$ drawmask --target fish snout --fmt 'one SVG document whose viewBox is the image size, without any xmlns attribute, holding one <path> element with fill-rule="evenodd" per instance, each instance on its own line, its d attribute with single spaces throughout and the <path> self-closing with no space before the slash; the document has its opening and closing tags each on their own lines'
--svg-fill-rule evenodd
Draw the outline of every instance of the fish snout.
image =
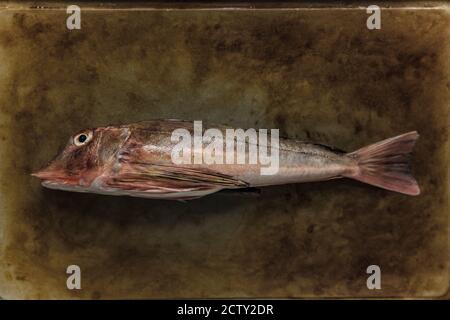
<svg viewBox="0 0 450 320">
<path fill-rule="evenodd" d="M 68 186 L 89 185 L 95 177 L 95 175 L 83 174 L 68 171 L 63 168 L 50 164 L 50 165 L 42 169 L 32 173 L 30 175 L 39 178 L 44 186 L 48 187 L 53 186 Z"/>
<path fill-rule="evenodd" d="M 56 170 L 49 167 L 45 167 L 47 168 L 44 168 L 35 172 L 31 173 L 31 175 L 38 178 L 42 180 L 55 180 L 63 178 L 62 172 L 60 170 Z"/>
</svg>

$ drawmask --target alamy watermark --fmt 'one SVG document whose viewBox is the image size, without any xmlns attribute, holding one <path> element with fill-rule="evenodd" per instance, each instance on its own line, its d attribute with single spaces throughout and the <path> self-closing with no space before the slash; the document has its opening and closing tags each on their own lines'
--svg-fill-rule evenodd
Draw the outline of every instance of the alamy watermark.
<svg viewBox="0 0 450 320">
<path fill-rule="evenodd" d="M 370 275 L 367 279 L 366 284 L 366 285 L 369 290 L 373 290 L 375 289 L 380 290 L 381 288 L 381 268 L 377 265 L 371 265 L 367 267 L 366 272 L 366 273 Z"/>
<path fill-rule="evenodd" d="M 381 10 L 379 6 L 375 5 L 371 5 L 367 7 L 366 12 L 368 14 L 372 14 L 367 18 L 366 25 L 369 30 L 379 29 L 377 30 L 381 29 Z"/>
<path fill-rule="evenodd" d="M 277 173 L 279 169 L 279 129 L 270 129 L 270 141 L 267 129 L 262 129 L 256 130 L 251 128 L 244 131 L 243 129 L 225 129 L 225 137 L 222 130 L 214 128 L 207 129 L 203 133 L 203 128 L 202 121 L 194 121 L 193 137 L 190 131 L 184 128 L 180 128 L 176 129 L 172 132 L 171 141 L 176 143 L 172 150 L 171 155 L 172 162 L 179 165 L 186 164 L 249 164 L 260 165 L 260 175 L 273 175 Z"/>
<path fill-rule="evenodd" d="M 77 265 L 69 265 L 66 270 L 66 273 L 70 276 L 68 276 L 66 281 L 66 285 L 69 290 L 73 290 L 75 289 L 80 290 L 81 288 L 81 268 Z"/>
<path fill-rule="evenodd" d="M 81 10 L 79 6 L 75 5 L 71 5 L 67 7 L 66 12 L 66 13 L 71 15 L 66 19 L 66 25 L 67 29 L 72 30 L 77 29 L 81 29 Z"/>
</svg>

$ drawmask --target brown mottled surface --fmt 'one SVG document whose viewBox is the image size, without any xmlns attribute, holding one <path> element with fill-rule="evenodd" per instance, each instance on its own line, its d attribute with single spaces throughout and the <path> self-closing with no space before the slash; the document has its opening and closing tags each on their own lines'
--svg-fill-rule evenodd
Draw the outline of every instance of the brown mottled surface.
<svg viewBox="0 0 450 320">
<path fill-rule="evenodd" d="M 0 296 L 8 298 L 265 297 L 288 297 L 441 296 L 448 290 L 449 126 L 450 14 L 445 10 L 383 10 L 381 31 L 369 31 L 365 27 L 366 12 L 360 10 L 170 11 L 82 11 L 82 30 L 68 32 L 65 27 L 65 10 L 9 10 L 0 10 Z M 260 198 L 216 195 L 185 203 L 71 193 L 46 190 L 28 174 L 50 160 L 73 132 L 85 127 L 165 117 L 208 120 L 238 127 L 278 128 L 286 136 L 314 140 L 349 150 L 416 128 L 421 135 L 414 157 L 414 170 L 423 192 L 419 197 L 408 197 L 350 181 L 339 181 L 265 188 Z M 65 269 L 72 263 L 82 268 L 82 291 L 67 291 Z M 382 272 L 382 290 L 376 292 L 366 289 L 366 267 L 372 264 L 380 265 Z"/>
</svg>

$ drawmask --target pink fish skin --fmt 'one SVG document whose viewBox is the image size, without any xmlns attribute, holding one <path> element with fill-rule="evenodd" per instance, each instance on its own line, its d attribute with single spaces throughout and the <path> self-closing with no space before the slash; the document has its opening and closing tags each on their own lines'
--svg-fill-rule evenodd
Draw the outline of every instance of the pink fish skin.
<svg viewBox="0 0 450 320">
<path fill-rule="evenodd" d="M 316 143 L 279 138 L 279 171 L 273 175 L 260 175 L 260 164 L 187 164 L 177 165 L 172 162 L 171 151 L 175 144 L 170 138 L 174 129 L 183 128 L 193 132 L 193 122 L 178 120 L 151 120 L 132 124 L 101 127 L 83 130 L 71 136 L 64 150 L 44 168 L 31 175 L 41 179 L 43 187 L 71 191 L 115 195 L 123 195 L 159 199 L 185 200 L 196 198 L 222 190 L 327 180 L 346 177 L 389 190 L 409 195 L 420 195 L 419 186 L 410 173 L 409 158 L 418 136 L 415 130 L 368 146 L 351 153 L 347 153 Z M 209 126 L 224 131 L 226 126 Z"/>
</svg>

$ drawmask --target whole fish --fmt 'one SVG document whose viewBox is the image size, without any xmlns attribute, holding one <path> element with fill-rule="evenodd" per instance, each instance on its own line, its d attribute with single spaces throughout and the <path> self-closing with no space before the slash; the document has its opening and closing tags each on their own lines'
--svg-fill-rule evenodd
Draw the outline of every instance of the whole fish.
<svg viewBox="0 0 450 320">
<path fill-rule="evenodd" d="M 347 153 L 325 145 L 291 139 L 280 138 L 275 151 L 279 153 L 279 167 L 277 173 L 272 175 L 261 175 L 261 164 L 175 164 L 172 160 L 172 151 L 175 145 L 172 135 L 175 129 L 182 128 L 193 134 L 194 126 L 192 121 L 172 120 L 151 120 L 128 125 L 108 126 L 83 130 L 70 137 L 65 149 L 46 167 L 32 174 L 41 179 L 44 187 L 63 190 L 113 195 L 123 195 L 159 199 L 187 200 L 196 198 L 222 190 L 227 189 L 258 188 L 264 186 L 327 180 L 339 178 L 350 178 L 385 189 L 409 195 L 419 195 L 420 189 L 410 172 L 410 154 L 419 135 L 414 131 L 381 141 L 353 152 Z M 221 126 L 213 126 L 224 133 L 227 127 Z"/>
</svg>

